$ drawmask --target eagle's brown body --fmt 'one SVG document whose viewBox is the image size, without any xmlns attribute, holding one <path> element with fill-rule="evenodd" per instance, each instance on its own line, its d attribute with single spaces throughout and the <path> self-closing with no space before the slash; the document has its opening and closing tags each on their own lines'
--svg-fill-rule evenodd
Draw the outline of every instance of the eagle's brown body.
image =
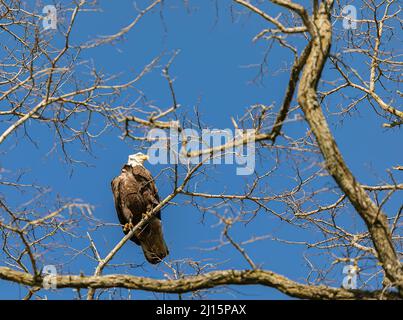
<svg viewBox="0 0 403 320">
<path fill-rule="evenodd" d="M 143 214 L 153 209 L 160 202 L 157 189 L 154 182 L 153 178 L 148 170 L 141 165 L 132 166 L 128 165 L 124 165 L 119 176 L 115 177 L 111 183 L 117 215 L 121 224 L 124 225 L 131 223 L 134 227 L 141 219 Z M 143 229 L 136 231 L 131 240 L 142 247 L 145 257 L 150 263 L 155 264 L 161 261 L 169 252 L 163 237 L 160 210 L 150 219 L 147 225 Z M 128 229 L 123 231 L 128 234 Z"/>
</svg>

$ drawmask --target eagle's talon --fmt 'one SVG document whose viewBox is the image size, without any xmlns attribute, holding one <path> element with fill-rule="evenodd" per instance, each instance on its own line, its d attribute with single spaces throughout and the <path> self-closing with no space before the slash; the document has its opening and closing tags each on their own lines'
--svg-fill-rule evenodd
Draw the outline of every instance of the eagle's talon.
<svg viewBox="0 0 403 320">
<path fill-rule="evenodd" d="M 126 223 L 123 228 L 124 233 L 125 232 L 128 232 L 134 228 L 134 224 L 133 226 L 132 222 L 128 222 L 130 223 Z"/>
</svg>

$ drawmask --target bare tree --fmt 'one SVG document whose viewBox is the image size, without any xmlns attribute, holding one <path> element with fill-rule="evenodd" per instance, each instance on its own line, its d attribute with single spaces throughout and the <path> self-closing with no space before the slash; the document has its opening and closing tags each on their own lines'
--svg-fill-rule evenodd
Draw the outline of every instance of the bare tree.
<svg viewBox="0 0 403 320">
<path fill-rule="evenodd" d="M 27 288 L 26 298 L 40 297 L 48 279 L 42 270 L 49 260 L 49 251 L 68 250 L 72 257 L 83 256 L 96 265 L 93 275 L 73 274 L 57 275 L 52 278 L 56 288 L 76 288 L 78 298 L 82 298 L 80 289 L 87 289 L 86 299 L 100 298 L 103 293 L 119 288 L 202 296 L 221 286 L 255 284 L 274 288 L 291 297 L 310 299 L 401 299 L 403 295 L 403 269 L 401 263 L 401 201 L 394 212 L 386 212 L 387 203 L 398 201 L 403 185 L 398 180 L 401 164 L 388 169 L 380 184 L 370 185 L 358 180 L 348 166 L 328 123 L 329 114 L 342 118 L 359 108 L 370 108 L 382 119 L 385 130 L 397 132 L 403 123 L 403 112 L 398 109 L 401 63 L 397 49 L 384 43 L 399 40 L 400 7 L 397 1 L 363 1 L 359 16 L 345 16 L 343 9 L 348 4 L 330 0 L 313 0 L 309 6 L 286 0 L 254 1 L 235 0 L 227 2 L 225 10 L 232 10 L 233 14 L 262 20 L 267 26 L 255 36 L 254 41 L 267 41 L 287 53 L 289 78 L 280 106 L 257 104 L 250 107 L 242 118 L 231 118 L 235 129 L 245 133 L 230 138 L 218 146 L 189 151 L 190 142 L 204 143 L 200 137 L 188 135 L 187 129 L 201 130 L 207 126 L 197 111 L 193 113 L 181 106 L 170 69 L 178 57 L 176 51 L 163 63 L 163 56 L 150 57 L 150 63 L 126 81 L 104 74 L 82 58 L 87 51 L 115 43 L 128 35 L 143 17 L 157 10 L 164 10 L 169 1 L 150 1 L 128 25 L 112 34 L 85 43 L 72 43 L 71 36 L 78 15 L 86 11 L 98 11 L 96 4 L 83 0 L 59 9 L 59 33 L 63 38 L 62 44 L 55 47 L 51 32 L 42 29 L 40 14 L 21 5 L 20 1 L 1 1 L 0 20 L 2 54 L 0 58 L 0 129 L 0 148 L 4 155 L 11 154 L 21 138 L 34 142 L 33 132 L 42 127 L 55 137 L 54 148 L 62 151 L 67 165 L 79 162 L 69 148 L 79 145 L 91 154 L 93 141 L 100 135 L 115 134 L 118 129 L 123 138 L 139 148 L 147 149 L 156 142 L 164 143 L 169 153 L 173 148 L 171 141 L 149 135 L 155 128 L 167 133 L 172 129 L 187 138 L 180 141 L 179 154 L 185 161 L 168 165 L 155 179 L 162 176 L 171 182 L 172 191 L 105 255 L 100 253 L 91 234 L 112 226 L 94 218 L 92 206 L 85 201 L 57 198 L 45 187 L 21 179 L 22 173 L 0 172 L 2 191 L 0 195 L 2 247 L 0 273 L 1 279 L 18 283 Z M 124 274 L 103 274 L 107 266 L 121 271 L 132 264 L 114 265 L 110 262 L 135 232 L 145 226 L 152 215 L 160 209 L 174 204 L 194 206 L 204 216 L 213 216 L 221 231 L 220 239 L 201 250 L 210 251 L 232 246 L 246 262 L 242 270 L 222 269 L 208 261 L 163 261 L 164 272 L 170 279 L 155 279 Z M 274 241 L 291 246 L 304 246 L 320 257 L 320 265 L 304 257 L 310 269 L 305 281 L 298 282 L 262 267 L 263 262 L 253 258 L 248 248 L 259 241 Z M 208 162 L 234 154 L 234 147 L 241 147 L 254 142 L 256 159 L 260 163 L 237 193 L 212 193 L 207 189 L 216 168 Z M 170 106 L 160 107 L 144 103 L 144 94 L 136 86 L 146 74 L 160 69 L 171 97 Z M 286 227 L 307 234 L 305 242 L 273 236 L 269 226 L 267 234 L 256 236 L 250 222 L 264 214 Z M 335 286 L 333 267 L 348 264 L 361 279 L 358 288 Z M 288 180 L 288 187 L 280 191 L 270 188 L 270 181 L 276 174 L 291 171 L 296 174 Z M 292 137 L 286 133 L 290 122 L 303 123 L 307 129 L 304 136 Z M 84 250 L 62 241 L 64 237 L 87 241 Z M 239 239 L 235 230 L 245 225 L 249 239 Z M 331 99 L 342 100 L 339 110 L 331 110 Z M 13 194 L 21 194 L 21 203 L 8 203 Z M 341 29 L 333 23 L 346 20 L 350 27 Z M 123 98 L 137 93 L 129 104 Z M 360 71 L 364 63 L 369 72 Z M 315 241 L 307 235 L 315 232 Z M 265 60 L 260 68 L 263 77 Z M 351 221 L 360 221 L 353 228 Z"/>
</svg>

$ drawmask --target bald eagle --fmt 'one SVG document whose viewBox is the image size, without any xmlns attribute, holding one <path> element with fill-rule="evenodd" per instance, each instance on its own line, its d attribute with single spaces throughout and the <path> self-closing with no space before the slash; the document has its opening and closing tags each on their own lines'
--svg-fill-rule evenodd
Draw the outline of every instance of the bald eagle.
<svg viewBox="0 0 403 320">
<path fill-rule="evenodd" d="M 141 220 L 143 215 L 151 210 L 158 205 L 160 201 L 156 187 L 152 175 L 143 165 L 149 156 L 139 153 L 128 156 L 128 162 L 123 167 L 119 176 L 115 177 L 111 183 L 114 199 L 115 206 L 119 220 L 123 227 L 123 232 L 126 234 Z M 163 237 L 161 218 L 161 213 L 159 210 L 148 222 L 146 226 L 135 232 L 131 240 L 142 247 L 145 258 L 152 264 L 156 264 L 169 254 L 169 251 Z"/>
</svg>

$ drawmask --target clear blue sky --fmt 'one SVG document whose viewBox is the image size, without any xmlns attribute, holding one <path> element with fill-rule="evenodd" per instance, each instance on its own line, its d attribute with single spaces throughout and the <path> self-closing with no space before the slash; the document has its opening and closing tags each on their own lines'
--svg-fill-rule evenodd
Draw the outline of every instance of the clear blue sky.
<svg viewBox="0 0 403 320">
<path fill-rule="evenodd" d="M 245 67 L 261 63 L 269 44 L 264 42 L 253 43 L 252 38 L 267 25 L 257 16 L 240 16 L 228 10 L 230 1 L 219 1 L 218 16 L 213 1 L 191 1 L 190 13 L 185 9 L 182 1 L 165 1 L 162 20 L 158 9 L 149 14 L 118 43 L 86 51 L 82 57 L 106 74 L 120 73 L 122 81 L 129 78 L 155 57 L 165 52 L 161 65 L 167 61 L 174 50 L 181 49 L 170 71 L 175 80 L 175 89 L 184 113 L 192 114 L 194 106 L 198 104 L 204 122 L 214 128 L 231 128 L 230 116 L 241 116 L 248 107 L 256 103 L 280 105 L 288 78 L 288 72 L 276 72 L 285 61 L 291 62 L 287 50 L 272 48 L 268 59 L 269 70 L 260 83 L 250 83 L 258 73 L 258 68 Z M 94 215 L 103 221 L 117 223 L 110 186 L 111 179 L 118 174 L 128 155 L 137 151 L 132 141 L 124 141 L 119 138 L 120 131 L 110 130 L 97 139 L 93 149 L 94 157 L 90 157 L 82 151 L 78 145 L 73 145 L 70 150 L 78 159 L 86 160 L 91 166 L 64 164 L 60 151 L 46 155 L 53 145 L 54 138 L 48 129 L 32 123 L 28 127 L 33 138 L 38 142 L 37 147 L 24 138 L 0 160 L 1 166 L 10 171 L 27 170 L 24 181 L 32 181 L 51 187 L 53 199 L 57 194 L 65 198 L 79 199 L 94 205 Z M 382 121 L 376 117 L 370 107 L 362 105 L 358 115 L 346 117 L 341 124 L 336 116 L 328 118 L 340 148 L 353 172 L 363 183 L 372 184 L 380 182 L 374 172 L 385 178 L 385 169 L 401 162 L 403 154 L 402 136 L 393 130 L 387 131 L 381 128 Z M 208 214 L 203 222 L 201 215 L 193 206 L 183 204 L 184 198 L 178 198 L 177 203 L 164 209 L 162 215 L 165 237 L 170 250 L 169 260 L 187 258 L 220 262 L 219 269 L 239 269 L 248 267 L 237 251 L 228 246 L 218 251 L 201 251 L 197 248 L 211 245 L 206 241 L 219 238 L 220 227 L 212 227 L 217 221 Z M 74 43 L 114 33 L 131 22 L 137 14 L 131 1 L 100 1 L 101 12 L 81 12 L 73 35 Z M 308 273 L 302 254 L 310 254 L 305 246 L 292 246 L 267 240 L 246 248 L 257 263 L 262 262 L 262 268 L 274 271 L 303 283 Z M 316 235 L 293 228 L 264 213 L 246 227 L 240 226 L 231 231 L 238 240 L 245 240 L 254 235 L 270 234 L 293 240 L 315 239 Z M 200 189 L 213 192 L 239 192 L 243 190 L 244 178 L 235 176 L 235 166 L 219 166 L 214 173 L 215 181 L 203 184 Z M 169 107 L 171 101 L 166 82 L 158 69 L 144 78 L 138 86 L 156 106 Z M 278 299 L 286 297 L 275 290 L 260 286 L 232 286 L 228 291 L 218 290 L 210 298 Z M 107 227 L 98 232 L 90 231 L 103 257 L 120 240 L 122 233 L 117 227 Z M 123 269 L 106 269 L 105 273 L 126 272 L 134 275 L 158 278 L 164 278 L 165 268 L 145 264 L 143 268 Z M 123 262 L 142 263 L 144 259 L 140 248 L 130 242 L 126 244 L 113 261 L 117 263 Z M 65 274 L 93 273 L 96 264 L 79 257 L 61 272 Z M 19 286 L 0 281 L 0 298 L 22 298 L 27 291 Z M 286 169 L 269 181 L 271 190 L 281 190 L 285 187 L 283 177 L 294 173 Z M 305 122 L 287 125 L 284 129 L 288 135 L 300 135 L 308 129 Z M 132 291 L 131 298 L 177 298 L 175 296 Z M 48 297 L 64 299 L 74 297 L 71 288 L 55 292 L 48 292 Z M 156 182 L 162 198 L 170 192 L 171 184 L 165 183 L 163 174 Z M 76 248 L 83 248 L 89 244 L 85 238 L 70 240 Z M 162 165 L 147 166 L 154 176 L 167 166 Z M 59 249 L 57 255 L 49 254 L 53 258 L 68 260 L 67 252 Z M 257 164 L 261 173 L 274 165 L 273 161 Z M 333 285 L 339 287 L 342 277 L 341 270 L 337 269 L 338 279 Z M 127 93 L 126 100 L 133 102 L 135 94 Z M 141 0 L 137 5 L 142 8 L 150 1 Z M 4 148 L 8 148 L 16 141 L 9 141 Z M 16 203 L 20 200 L 16 197 L 8 200 Z M 84 236 L 88 226 L 81 227 Z M 348 210 L 352 217 L 356 215 L 352 210 Z M 353 224 L 359 219 L 351 219 Z"/>
</svg>

